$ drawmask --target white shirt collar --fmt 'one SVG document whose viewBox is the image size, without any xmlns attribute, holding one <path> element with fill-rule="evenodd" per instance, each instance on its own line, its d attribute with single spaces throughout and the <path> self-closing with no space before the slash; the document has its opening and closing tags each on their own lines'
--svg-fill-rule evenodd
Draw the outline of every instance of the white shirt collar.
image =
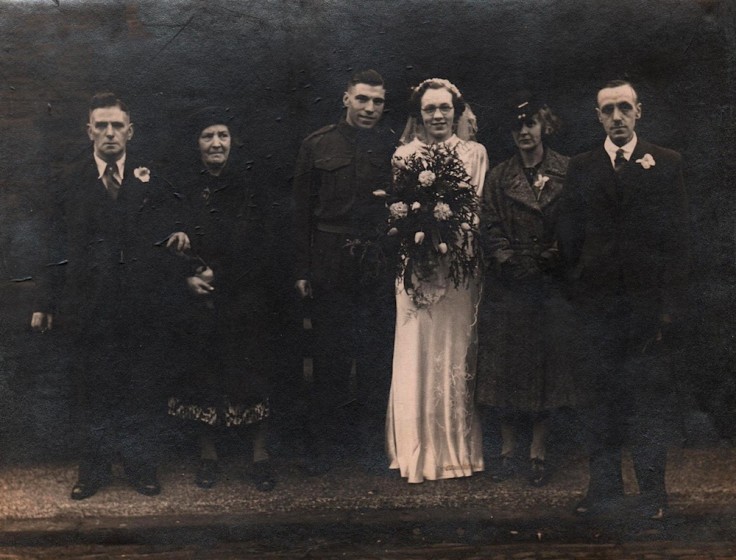
<svg viewBox="0 0 736 560">
<path fill-rule="evenodd" d="M 611 160 L 611 164 L 615 167 L 616 152 L 621 148 L 624 152 L 624 158 L 628 161 L 632 155 L 637 143 L 637 137 L 635 132 L 633 136 L 628 143 L 623 146 L 618 146 L 612 142 L 612 140 L 607 136 L 604 144 L 604 148 Z"/>
<path fill-rule="evenodd" d="M 98 172 L 98 179 L 101 179 L 104 174 L 108 164 L 107 162 L 98 157 L 96 153 L 93 153 L 95 161 L 97 166 Z M 124 176 L 124 169 L 126 157 L 125 152 L 122 157 L 115 162 L 120 179 L 122 183 Z"/>
</svg>

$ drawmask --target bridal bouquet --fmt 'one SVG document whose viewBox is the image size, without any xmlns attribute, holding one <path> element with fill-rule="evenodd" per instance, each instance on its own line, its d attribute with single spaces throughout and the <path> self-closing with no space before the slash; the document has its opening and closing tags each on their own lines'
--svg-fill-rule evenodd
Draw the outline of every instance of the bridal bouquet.
<svg viewBox="0 0 736 560">
<path fill-rule="evenodd" d="M 426 307 L 441 298 L 449 279 L 456 288 L 474 274 L 478 263 L 478 252 L 471 246 L 477 232 L 477 201 L 475 190 L 455 149 L 435 143 L 399 160 L 394 177 L 394 190 L 389 207 L 389 235 L 397 236 L 400 242 L 397 263 L 397 278 L 403 279 L 405 289 L 418 307 Z M 438 275 L 440 266 L 446 272 Z"/>
</svg>

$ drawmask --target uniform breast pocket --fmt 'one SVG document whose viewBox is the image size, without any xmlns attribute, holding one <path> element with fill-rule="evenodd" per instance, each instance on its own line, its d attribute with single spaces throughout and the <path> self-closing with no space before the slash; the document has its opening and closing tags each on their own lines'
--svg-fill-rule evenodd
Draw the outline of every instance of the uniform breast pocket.
<svg viewBox="0 0 736 560">
<path fill-rule="evenodd" d="M 391 186 L 391 167 L 389 158 L 378 155 L 374 155 L 368 158 L 368 165 L 365 174 L 364 184 L 362 190 L 372 198 L 377 198 L 372 195 L 373 191 L 379 189 L 390 190 Z M 382 203 L 382 199 L 377 199 Z"/>
<path fill-rule="evenodd" d="M 353 195 L 351 187 L 353 176 L 353 161 L 352 157 L 336 157 L 323 158 L 315 160 L 314 165 L 318 172 L 320 181 L 319 194 L 320 200 L 324 203 L 328 201 L 343 202 L 350 200 Z"/>
</svg>

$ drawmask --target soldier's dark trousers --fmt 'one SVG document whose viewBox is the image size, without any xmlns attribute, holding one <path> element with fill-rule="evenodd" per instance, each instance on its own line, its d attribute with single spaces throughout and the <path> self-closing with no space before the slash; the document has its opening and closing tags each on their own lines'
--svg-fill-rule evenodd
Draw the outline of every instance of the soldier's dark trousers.
<svg viewBox="0 0 736 560">
<path fill-rule="evenodd" d="M 395 316 L 393 292 L 388 293 L 385 285 L 381 289 L 332 290 L 319 293 L 312 304 L 313 346 L 313 382 L 309 410 L 310 437 L 317 447 L 329 443 L 339 443 L 362 454 L 383 453 L 385 415 L 389 390 Z"/>
</svg>

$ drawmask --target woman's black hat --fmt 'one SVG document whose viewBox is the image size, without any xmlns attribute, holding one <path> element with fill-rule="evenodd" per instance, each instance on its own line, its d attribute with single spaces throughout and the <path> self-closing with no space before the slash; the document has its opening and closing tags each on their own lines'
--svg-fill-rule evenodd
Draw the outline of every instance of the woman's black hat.
<svg viewBox="0 0 736 560">
<path fill-rule="evenodd" d="M 519 90 L 510 98 L 507 106 L 506 117 L 506 126 L 511 129 L 517 129 L 534 117 L 539 110 L 543 108 L 545 104 L 539 97 L 528 90 Z"/>
</svg>

